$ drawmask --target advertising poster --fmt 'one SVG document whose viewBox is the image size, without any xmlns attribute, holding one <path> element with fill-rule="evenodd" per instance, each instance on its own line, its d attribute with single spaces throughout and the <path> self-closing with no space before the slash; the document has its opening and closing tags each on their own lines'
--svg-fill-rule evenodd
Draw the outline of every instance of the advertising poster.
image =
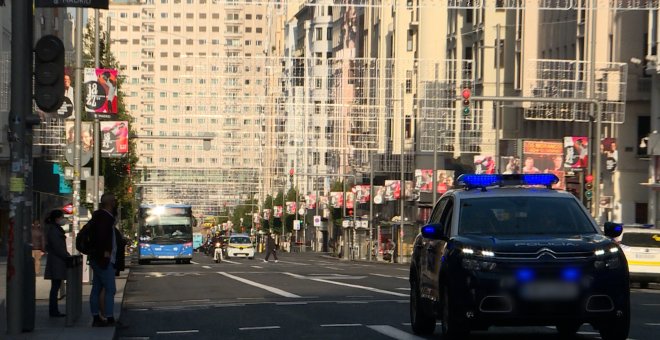
<svg viewBox="0 0 660 340">
<path fill-rule="evenodd" d="M 589 154 L 588 141 L 588 137 L 582 137 L 568 136 L 564 138 L 563 148 L 564 154 L 564 167 L 572 169 L 586 168 L 587 166 Z"/>
<path fill-rule="evenodd" d="M 331 192 L 330 195 L 330 204 L 332 208 L 341 208 L 343 205 L 343 192 Z"/>
<path fill-rule="evenodd" d="M 552 187 L 556 189 L 565 189 L 565 184 L 564 159 L 563 154 L 564 146 L 561 142 L 545 141 L 524 141 L 523 146 L 523 158 L 524 158 L 522 170 L 522 174 L 553 173 L 559 178 L 559 182 Z"/>
<path fill-rule="evenodd" d="M 87 165 L 93 156 L 94 149 L 93 126 L 92 122 L 82 122 L 81 129 L 81 166 Z M 65 146 L 65 158 L 69 164 L 73 165 L 74 160 L 75 138 L 75 130 L 74 121 L 66 121 L 65 124 L 66 137 Z"/>
<path fill-rule="evenodd" d="M 287 201 L 286 204 L 286 213 L 290 215 L 292 215 L 296 214 L 296 202 L 294 201 Z"/>
<path fill-rule="evenodd" d="M 355 199 L 358 203 L 365 204 L 363 203 L 368 203 L 370 199 L 370 185 L 357 185 L 352 188 L 352 190 L 355 195 Z"/>
<path fill-rule="evenodd" d="M 419 193 L 432 193 L 433 181 L 432 177 L 433 169 L 415 169 L 415 182 L 413 191 L 417 200 L 419 197 Z M 453 186 L 454 176 L 454 170 L 437 170 L 437 193 L 444 193 Z M 407 198 L 410 195 L 406 194 Z"/>
<path fill-rule="evenodd" d="M 386 192 L 385 186 L 374 186 L 374 204 L 383 204 L 385 200 L 385 190 Z"/>
<path fill-rule="evenodd" d="M 305 195 L 305 208 L 308 209 L 315 209 L 316 207 L 316 194 L 307 194 L 309 195 Z"/>
<path fill-rule="evenodd" d="M 433 174 L 433 169 L 415 169 L 415 190 L 418 192 L 428 193 L 432 192 L 433 183 L 432 172 Z"/>
<path fill-rule="evenodd" d="M 352 192 L 346 192 L 346 208 L 349 209 L 354 208 L 355 202 L 355 194 Z"/>
<path fill-rule="evenodd" d="M 386 180 L 385 183 L 385 200 L 390 201 L 398 200 L 400 198 L 401 190 L 400 185 L 400 181 L 398 180 Z"/>
<path fill-rule="evenodd" d="M 113 69 L 108 69 L 84 68 L 85 106 L 86 110 L 89 114 L 98 116 L 100 118 L 113 118 L 117 113 L 117 70 Z"/>
<path fill-rule="evenodd" d="M 272 210 L 270 209 L 264 209 L 263 214 L 263 219 L 265 220 L 269 220 L 271 216 L 272 212 Z"/>
<path fill-rule="evenodd" d="M 496 164 L 495 157 L 492 155 L 475 155 L 474 158 L 475 174 L 495 174 L 497 169 Z"/>
<path fill-rule="evenodd" d="M 277 218 L 281 218 L 283 214 L 283 207 L 281 206 L 275 206 L 274 209 L 274 217 Z"/>
<path fill-rule="evenodd" d="M 617 141 L 616 138 L 603 138 L 601 142 L 601 146 L 602 158 L 605 163 L 605 169 L 610 172 L 614 172 L 617 168 L 618 160 Z"/>
<path fill-rule="evenodd" d="M 101 153 L 103 157 L 115 158 L 125 156 L 128 152 L 128 140 L 129 130 L 127 121 L 100 121 L 101 135 Z"/>
<path fill-rule="evenodd" d="M 517 156 L 502 156 L 500 160 L 501 164 L 505 164 L 505 168 L 503 174 L 520 174 L 521 172 L 521 162 L 519 157 Z"/>
<path fill-rule="evenodd" d="M 437 177 L 438 175 L 437 184 L 437 193 L 443 194 L 454 186 L 454 171 L 452 170 L 438 170 L 438 172 Z"/>
<path fill-rule="evenodd" d="M 323 209 L 327 209 L 329 206 L 329 197 L 324 195 L 325 196 L 320 196 L 319 199 L 320 208 Z"/>
</svg>

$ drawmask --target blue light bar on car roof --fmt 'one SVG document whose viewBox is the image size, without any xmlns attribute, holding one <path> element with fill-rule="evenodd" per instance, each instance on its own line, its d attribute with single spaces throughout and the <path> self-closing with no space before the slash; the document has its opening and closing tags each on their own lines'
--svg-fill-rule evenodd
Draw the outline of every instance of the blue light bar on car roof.
<svg viewBox="0 0 660 340">
<path fill-rule="evenodd" d="M 484 188 L 492 186 L 514 186 L 518 185 L 537 186 L 544 186 L 550 188 L 559 181 L 558 177 L 553 174 L 464 174 L 459 177 L 457 181 L 459 185 L 463 185 L 467 188 Z"/>
</svg>

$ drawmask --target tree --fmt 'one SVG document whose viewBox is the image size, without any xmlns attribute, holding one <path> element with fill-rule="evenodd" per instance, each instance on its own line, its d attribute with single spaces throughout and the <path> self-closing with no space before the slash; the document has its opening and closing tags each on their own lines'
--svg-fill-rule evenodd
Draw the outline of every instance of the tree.
<svg viewBox="0 0 660 340">
<path fill-rule="evenodd" d="M 136 213 L 138 204 L 135 194 L 137 190 L 135 185 L 137 177 L 136 167 L 138 160 L 134 141 L 129 139 L 129 150 L 127 155 L 121 158 L 102 158 L 100 162 L 100 174 L 104 176 L 105 180 L 104 192 L 109 192 L 115 195 L 122 210 L 122 224 L 125 228 L 124 232 L 131 232 L 132 228 L 133 217 Z M 83 53 L 84 67 L 94 67 L 94 37 L 95 33 L 91 19 L 86 26 L 83 42 Z M 129 121 L 129 135 L 135 134 L 132 127 L 133 118 L 126 108 L 122 86 L 126 75 L 119 74 L 117 81 L 117 89 L 118 111 L 116 119 L 120 121 Z M 102 36 L 100 40 L 100 67 L 118 69 L 120 65 L 111 51 L 109 50 L 106 37 Z M 93 119 L 82 114 L 83 120 L 89 121 Z"/>
</svg>

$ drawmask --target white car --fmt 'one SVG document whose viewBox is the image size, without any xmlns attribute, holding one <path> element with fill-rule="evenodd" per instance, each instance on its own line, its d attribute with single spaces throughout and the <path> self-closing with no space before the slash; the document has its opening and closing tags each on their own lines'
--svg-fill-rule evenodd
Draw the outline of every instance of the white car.
<svg viewBox="0 0 660 340">
<path fill-rule="evenodd" d="M 624 227 L 622 235 L 620 237 L 620 243 L 628 262 L 631 282 L 638 282 L 641 288 L 647 288 L 649 282 L 660 282 L 660 230 L 653 228 L 630 228 Z"/>
<path fill-rule="evenodd" d="M 250 259 L 254 259 L 255 253 L 255 247 L 250 238 L 248 234 L 234 234 L 229 237 L 227 247 L 227 258 L 238 257 L 246 257 Z"/>
</svg>

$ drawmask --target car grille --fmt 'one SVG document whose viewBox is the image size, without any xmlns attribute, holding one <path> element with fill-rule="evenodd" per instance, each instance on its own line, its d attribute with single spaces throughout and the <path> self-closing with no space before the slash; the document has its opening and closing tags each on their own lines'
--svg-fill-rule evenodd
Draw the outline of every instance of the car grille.
<svg viewBox="0 0 660 340">
<path fill-rule="evenodd" d="M 593 251 L 583 252 L 557 252 L 547 248 L 543 248 L 535 252 L 495 252 L 495 258 L 499 260 L 536 260 L 545 259 L 550 260 L 554 259 L 563 260 L 582 260 L 587 259 L 593 256 Z"/>
</svg>

